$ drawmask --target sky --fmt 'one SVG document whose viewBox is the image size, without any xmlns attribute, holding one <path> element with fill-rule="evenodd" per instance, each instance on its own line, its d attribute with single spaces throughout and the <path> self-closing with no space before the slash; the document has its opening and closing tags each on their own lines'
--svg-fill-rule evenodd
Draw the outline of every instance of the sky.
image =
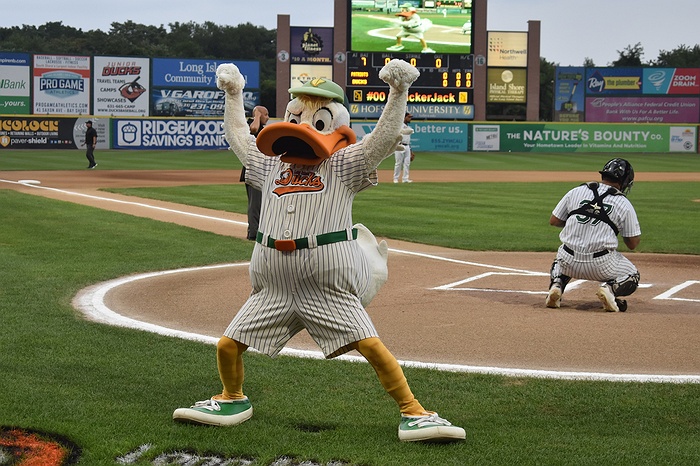
<svg viewBox="0 0 700 466">
<path fill-rule="evenodd" d="M 619 52 L 640 42 L 644 50 L 643 61 L 655 60 L 661 50 L 670 51 L 684 45 L 691 47 L 699 43 L 698 22 L 700 15 L 700 1 L 696 0 L 586 0 L 488 0 L 487 30 L 492 31 L 527 31 L 529 20 L 538 20 L 541 24 L 541 56 L 551 62 L 564 66 L 580 66 L 588 57 L 598 66 L 607 66 L 619 58 Z M 236 25 L 248 22 L 270 29 L 276 28 L 278 14 L 289 14 L 291 26 L 333 27 L 333 0 L 122 0 L 118 2 L 62 0 L 13 1 L 11 7 L 5 6 L 0 13 L 0 27 L 29 25 L 38 26 L 55 21 L 86 31 L 96 29 L 108 32 L 112 22 L 124 23 L 129 20 L 141 24 L 167 27 L 171 23 L 192 21 L 199 24 L 208 21 L 221 25 Z"/>
</svg>

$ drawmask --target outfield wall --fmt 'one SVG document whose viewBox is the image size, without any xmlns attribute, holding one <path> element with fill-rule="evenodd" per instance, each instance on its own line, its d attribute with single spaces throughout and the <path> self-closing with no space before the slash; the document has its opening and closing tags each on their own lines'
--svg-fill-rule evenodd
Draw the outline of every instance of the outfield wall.
<svg viewBox="0 0 700 466">
<path fill-rule="evenodd" d="M 527 122 L 510 123 L 447 121 L 413 121 L 410 126 L 415 129 L 410 142 L 415 152 L 466 152 L 473 151 L 514 152 L 629 153 L 698 153 L 698 125 L 675 124 L 646 124 Z M 13 149 L 75 149 L 81 147 L 86 128 L 85 121 L 92 120 L 98 132 L 98 149 L 157 150 L 224 150 L 228 148 L 224 135 L 222 118 L 160 118 L 146 117 L 120 118 L 81 116 L 77 117 L 0 115 L 0 150 Z M 375 120 L 357 120 L 350 123 L 359 140 L 371 132 L 377 124 Z"/>
</svg>

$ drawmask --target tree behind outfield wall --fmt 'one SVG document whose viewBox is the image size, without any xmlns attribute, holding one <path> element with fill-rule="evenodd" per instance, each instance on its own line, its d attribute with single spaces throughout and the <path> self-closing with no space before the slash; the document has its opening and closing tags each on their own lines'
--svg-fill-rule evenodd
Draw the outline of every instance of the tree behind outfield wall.
<svg viewBox="0 0 700 466">
<path fill-rule="evenodd" d="M 177 22 L 168 25 L 168 29 L 162 26 L 149 26 L 127 21 L 123 23 L 112 22 L 110 31 L 93 30 L 85 31 L 68 26 L 59 21 L 37 26 L 23 25 L 0 29 L 0 51 L 33 53 L 38 54 L 129 56 L 156 58 L 181 58 L 227 60 L 251 60 L 260 62 L 260 82 L 261 104 L 274 111 L 276 107 L 276 31 L 247 23 L 236 26 L 220 25 L 209 22 L 202 24 Z"/>
<path fill-rule="evenodd" d="M 23 25 L 0 29 L 0 51 L 51 54 L 125 56 L 230 60 L 254 60 L 260 62 L 260 85 L 261 103 L 273 112 L 276 108 L 276 31 L 248 23 L 235 26 L 221 25 L 210 22 L 199 24 L 193 22 L 169 24 L 167 29 L 163 26 L 149 26 L 127 21 L 123 23 L 113 22 L 109 31 L 93 30 L 85 31 L 64 25 L 60 22 L 49 22 L 40 26 Z M 642 61 L 644 51 L 641 42 L 618 51 L 620 57 L 609 66 L 700 68 L 700 45 L 690 46 L 682 45 L 670 51 L 661 51 L 658 58 L 647 63 Z M 554 68 L 559 65 L 541 58 L 540 88 L 540 120 L 547 121 L 552 119 Z M 510 120 L 522 120 L 525 116 L 525 105 L 488 104 L 486 112 Z M 595 66 L 590 58 L 586 58 L 582 66 L 589 67 Z"/>
</svg>

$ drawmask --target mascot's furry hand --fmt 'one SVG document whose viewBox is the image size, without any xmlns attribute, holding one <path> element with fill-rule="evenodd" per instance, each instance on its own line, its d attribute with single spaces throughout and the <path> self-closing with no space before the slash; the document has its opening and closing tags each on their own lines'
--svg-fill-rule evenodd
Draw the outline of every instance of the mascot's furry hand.
<svg viewBox="0 0 700 466">
<path fill-rule="evenodd" d="M 224 91 L 228 94 L 237 94 L 241 93 L 245 86 L 245 78 L 240 72 L 236 65 L 228 63 L 219 65 L 216 71 L 216 76 L 217 80 L 216 83 L 218 88 Z"/>
<path fill-rule="evenodd" d="M 418 70 L 407 62 L 399 59 L 393 59 L 382 68 L 379 73 L 379 78 L 389 85 L 391 89 L 400 92 L 407 91 L 412 83 L 418 78 L 420 74 Z"/>
</svg>

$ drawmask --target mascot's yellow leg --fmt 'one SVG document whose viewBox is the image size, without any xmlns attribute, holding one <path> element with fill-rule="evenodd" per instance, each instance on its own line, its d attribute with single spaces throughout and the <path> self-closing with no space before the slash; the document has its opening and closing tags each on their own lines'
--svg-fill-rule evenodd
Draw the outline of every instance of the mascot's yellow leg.
<svg viewBox="0 0 700 466">
<path fill-rule="evenodd" d="M 216 399 L 228 400 L 245 398 L 242 388 L 244 377 L 244 368 L 242 354 L 247 350 L 247 346 L 232 339 L 222 335 L 217 344 L 217 364 L 219 373 L 223 386 L 223 393 L 214 397 Z"/>
<path fill-rule="evenodd" d="M 386 391 L 398 404 L 402 415 L 417 416 L 423 415 L 425 410 L 412 393 L 402 370 L 396 359 L 384 345 L 379 338 L 373 337 L 355 342 L 352 346 L 365 357 L 372 366 L 376 372 L 382 385 Z"/>
</svg>

